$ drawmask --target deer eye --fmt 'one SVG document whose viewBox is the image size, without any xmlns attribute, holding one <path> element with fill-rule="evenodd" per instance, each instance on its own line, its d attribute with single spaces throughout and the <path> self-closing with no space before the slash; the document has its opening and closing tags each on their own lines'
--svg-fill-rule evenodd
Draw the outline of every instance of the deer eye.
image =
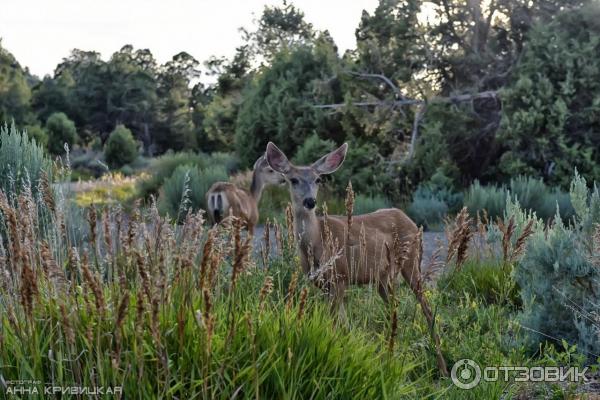
<svg viewBox="0 0 600 400">
<path fill-rule="evenodd" d="M 299 183 L 298 179 L 294 178 L 291 178 L 290 181 L 292 185 L 297 185 Z"/>
<path fill-rule="evenodd" d="M 317 178 L 315 182 L 316 184 L 320 184 L 322 181 L 322 179 L 321 178 Z"/>
</svg>

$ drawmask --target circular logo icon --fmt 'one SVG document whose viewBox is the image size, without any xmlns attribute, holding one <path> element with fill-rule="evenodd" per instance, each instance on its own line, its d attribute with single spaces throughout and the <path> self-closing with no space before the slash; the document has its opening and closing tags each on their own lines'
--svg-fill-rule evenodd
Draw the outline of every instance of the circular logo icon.
<svg viewBox="0 0 600 400">
<path fill-rule="evenodd" d="M 481 378 L 481 370 L 478 364 L 474 361 L 470 359 L 461 359 L 454 364 L 451 371 L 451 377 L 453 384 L 462 389 L 471 389 L 475 387 L 480 382 Z"/>
</svg>

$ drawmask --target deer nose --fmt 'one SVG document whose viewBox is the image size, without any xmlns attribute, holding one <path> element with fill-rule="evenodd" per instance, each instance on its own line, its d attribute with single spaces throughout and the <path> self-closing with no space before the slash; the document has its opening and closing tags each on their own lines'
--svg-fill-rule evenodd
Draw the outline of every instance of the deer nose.
<svg viewBox="0 0 600 400">
<path fill-rule="evenodd" d="M 316 204 L 316 202 L 315 198 L 305 198 L 303 201 L 303 203 L 304 207 L 310 210 L 311 209 L 315 208 Z"/>
</svg>

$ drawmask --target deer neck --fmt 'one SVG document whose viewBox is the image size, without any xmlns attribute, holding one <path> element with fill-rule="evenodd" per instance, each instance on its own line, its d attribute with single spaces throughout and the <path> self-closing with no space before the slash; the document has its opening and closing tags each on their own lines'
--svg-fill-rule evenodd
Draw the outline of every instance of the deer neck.
<svg viewBox="0 0 600 400">
<path fill-rule="evenodd" d="M 256 171 L 253 171 L 252 181 L 250 189 L 250 193 L 257 205 L 259 202 L 263 191 L 265 186 L 263 182 L 259 179 L 257 174 Z"/>
<path fill-rule="evenodd" d="M 320 225 L 319 221 L 314 210 L 308 210 L 302 206 L 294 205 L 294 229 L 299 242 L 300 249 L 304 259 L 308 262 L 309 248 L 312 248 L 312 254 L 317 260 L 320 258 L 322 251 L 322 247 Z"/>
</svg>

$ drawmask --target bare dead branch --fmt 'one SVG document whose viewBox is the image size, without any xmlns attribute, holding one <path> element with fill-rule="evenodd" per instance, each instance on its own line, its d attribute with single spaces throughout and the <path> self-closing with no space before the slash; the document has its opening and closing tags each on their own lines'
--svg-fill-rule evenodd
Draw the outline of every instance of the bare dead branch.
<svg viewBox="0 0 600 400">
<path fill-rule="evenodd" d="M 427 108 L 427 103 L 422 103 L 419 107 L 414 117 L 410 143 L 409 147 L 408 160 L 412 159 L 418 136 L 418 131 L 419 125 L 423 118 Z"/>
<path fill-rule="evenodd" d="M 392 89 L 397 99 L 407 100 L 407 97 L 403 96 L 399 88 L 393 83 L 391 79 L 382 74 L 372 73 L 364 73 L 349 71 L 344 71 L 351 75 L 359 77 L 359 78 L 368 79 L 372 78 L 381 80 Z"/>
<path fill-rule="evenodd" d="M 402 100 L 390 101 L 373 101 L 355 102 L 351 103 L 352 106 L 359 107 L 390 106 L 403 106 L 439 103 L 455 103 L 468 101 L 472 101 L 478 99 L 489 98 L 496 99 L 498 96 L 498 91 L 491 90 L 472 94 L 464 94 L 446 97 L 435 97 L 429 100 L 412 99 L 408 98 Z M 336 104 L 327 104 L 313 105 L 314 108 L 323 109 L 339 109 L 347 106 L 349 104 L 343 103 L 338 103 Z"/>
</svg>

